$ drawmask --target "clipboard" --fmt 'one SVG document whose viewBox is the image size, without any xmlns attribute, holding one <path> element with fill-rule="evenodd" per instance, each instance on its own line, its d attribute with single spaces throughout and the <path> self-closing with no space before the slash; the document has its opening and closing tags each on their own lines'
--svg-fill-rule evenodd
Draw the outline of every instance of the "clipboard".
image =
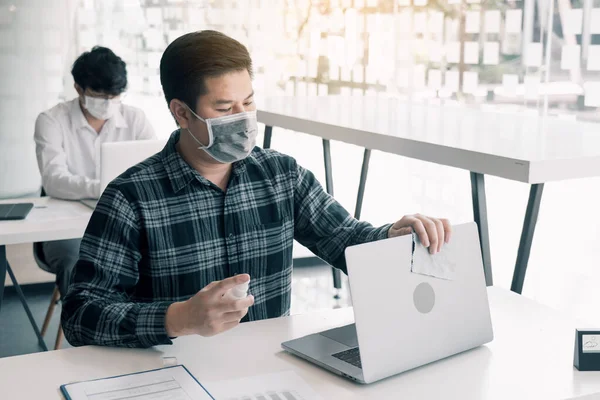
<svg viewBox="0 0 600 400">
<path fill-rule="evenodd" d="M 190 400 L 202 399 L 211 400 L 216 400 L 208 391 L 189 371 L 184 365 L 176 365 L 157 369 L 91 380 L 64 384 L 59 387 L 66 400 L 108 400 L 131 397 L 135 396 L 136 400 L 151 399 L 160 399 L 162 395 L 166 395 L 173 399 Z"/>
</svg>

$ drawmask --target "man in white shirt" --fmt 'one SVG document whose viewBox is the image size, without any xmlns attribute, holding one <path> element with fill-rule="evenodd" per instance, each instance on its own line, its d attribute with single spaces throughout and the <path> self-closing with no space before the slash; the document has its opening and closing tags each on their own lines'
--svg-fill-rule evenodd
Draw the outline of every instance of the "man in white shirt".
<svg viewBox="0 0 600 400">
<path fill-rule="evenodd" d="M 108 48 L 94 47 L 92 51 L 83 53 L 74 63 L 71 71 L 75 82 L 75 88 L 79 96 L 73 100 L 61 103 L 40 114 L 36 121 L 34 138 L 36 143 L 36 153 L 44 190 L 48 196 L 69 200 L 94 199 L 100 198 L 100 149 L 102 143 L 120 141 L 154 139 L 155 135 L 153 128 L 142 110 L 121 103 L 120 99 L 127 86 L 127 77 L 126 64 Z M 66 294 L 73 267 L 78 258 L 80 239 L 47 242 L 43 244 L 44 256 L 51 269 L 57 276 L 57 283 L 62 296 Z"/>
</svg>

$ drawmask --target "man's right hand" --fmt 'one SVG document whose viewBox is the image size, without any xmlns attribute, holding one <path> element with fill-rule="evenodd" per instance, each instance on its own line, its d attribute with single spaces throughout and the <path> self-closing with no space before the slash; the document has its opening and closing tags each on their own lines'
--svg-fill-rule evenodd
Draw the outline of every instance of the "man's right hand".
<svg viewBox="0 0 600 400">
<path fill-rule="evenodd" d="M 222 297 L 228 290 L 240 284 L 247 282 L 251 277 L 247 274 L 241 274 L 219 281 L 212 282 L 187 301 L 174 303 L 168 308 L 165 319 L 165 326 L 169 337 L 174 337 L 195 334 L 209 337 L 228 330 L 238 325 L 240 321 L 247 313 L 250 306 L 254 304 L 254 297 L 250 295 L 243 299 L 233 300 Z"/>
</svg>

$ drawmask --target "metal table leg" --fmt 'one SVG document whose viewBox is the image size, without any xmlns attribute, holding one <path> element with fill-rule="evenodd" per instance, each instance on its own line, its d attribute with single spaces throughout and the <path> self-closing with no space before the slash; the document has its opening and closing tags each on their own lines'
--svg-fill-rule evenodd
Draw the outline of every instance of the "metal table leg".
<svg viewBox="0 0 600 400">
<path fill-rule="evenodd" d="M 7 265 L 6 250 L 6 246 L 4 245 L 0 245 L 0 310 L 1 312 L 2 304 L 6 275 Z"/>
<path fill-rule="evenodd" d="M 470 172 L 471 182 L 474 219 L 477 224 L 478 228 L 485 277 L 487 286 L 493 286 L 493 278 L 491 262 L 491 257 L 489 237 L 489 232 L 487 216 L 487 210 L 485 188 L 484 175 L 479 173 Z"/>
<path fill-rule="evenodd" d="M 544 184 L 535 184 L 531 186 L 521 237 L 511 286 L 511 290 L 516 293 L 521 294 L 524 282 L 534 234 L 540 207 Z"/>
<path fill-rule="evenodd" d="M 364 151 L 363 160 L 360 178 L 358 191 L 356 204 L 355 209 L 355 213 L 354 215 L 356 219 L 360 219 L 365 189 L 371 153 L 371 149 L 365 149 Z"/>
<path fill-rule="evenodd" d="M 326 192 L 332 196 L 334 195 L 331 158 L 330 143 L 329 139 L 323 139 L 323 150 L 325 171 L 326 185 Z M 342 288 L 341 281 L 341 274 L 340 270 L 332 267 L 333 280 L 334 284 L 334 288 L 338 290 Z M 339 293 L 334 294 L 334 298 L 339 299 Z"/>
</svg>

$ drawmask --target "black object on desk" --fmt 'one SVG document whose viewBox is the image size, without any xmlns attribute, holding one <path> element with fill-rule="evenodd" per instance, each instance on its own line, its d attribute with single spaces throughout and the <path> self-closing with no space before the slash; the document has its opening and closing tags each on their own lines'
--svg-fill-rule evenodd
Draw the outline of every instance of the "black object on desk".
<svg viewBox="0 0 600 400">
<path fill-rule="evenodd" d="M 577 329 L 576 333 L 574 355 L 574 366 L 580 371 L 600 371 L 600 330 L 583 330 Z"/>
<path fill-rule="evenodd" d="M 0 204 L 0 220 L 20 220 L 25 219 L 35 204 L 31 203 L 18 203 L 16 204 Z"/>
</svg>

